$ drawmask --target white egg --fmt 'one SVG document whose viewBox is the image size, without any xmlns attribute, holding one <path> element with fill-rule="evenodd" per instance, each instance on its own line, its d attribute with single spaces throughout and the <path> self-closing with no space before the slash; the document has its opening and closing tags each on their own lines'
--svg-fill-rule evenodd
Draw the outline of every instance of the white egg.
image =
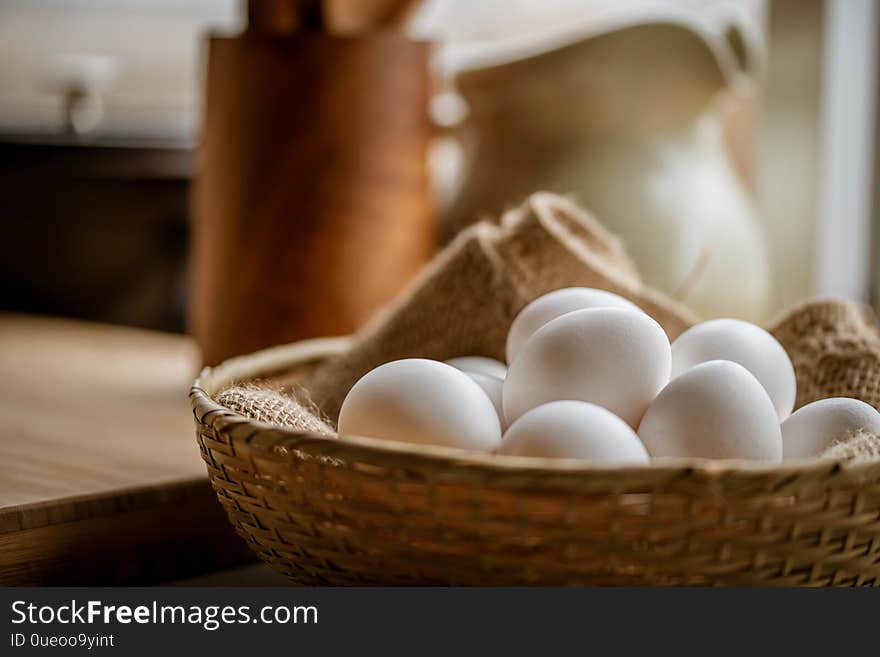
<svg viewBox="0 0 880 657">
<path fill-rule="evenodd" d="M 730 361 L 716 360 L 700 364 L 674 379 L 663 389 L 648 409 L 638 429 L 639 436 L 652 457 L 691 457 L 780 461 L 782 457 L 782 437 L 776 412 L 770 397 L 756 378 L 745 367 Z"/>
<path fill-rule="evenodd" d="M 671 349 L 665 333 L 658 323 L 643 312 L 614 308 L 597 308 L 571 312 L 554 319 L 537 330 L 525 343 L 509 368 L 503 391 L 504 414 L 510 424 L 527 411 L 548 402 L 567 399 L 590 402 L 606 408 L 620 417 L 633 427 L 637 426 L 645 410 L 669 379 L 671 363 Z"/>
<path fill-rule="evenodd" d="M 503 380 L 506 376 L 507 368 L 504 364 L 497 360 L 491 358 L 479 356 L 467 356 L 448 359 L 446 363 L 458 369 L 468 373 L 473 372 L 492 376 Z"/>
<path fill-rule="evenodd" d="M 502 433 L 506 430 L 507 426 L 503 412 L 503 380 L 499 378 L 477 372 L 468 372 L 464 372 L 479 385 L 493 404 L 501 426 Z"/>
<path fill-rule="evenodd" d="M 556 458 L 574 458 L 637 464 L 645 464 L 649 462 L 648 454 L 638 437 L 626 423 L 608 410 L 597 405 L 579 401 L 564 400 L 547 403 L 525 413 L 510 426 L 497 450 L 499 454 Z"/>
<path fill-rule="evenodd" d="M 639 307 L 628 300 L 611 292 L 592 288 L 573 287 L 555 290 L 536 299 L 522 309 L 511 324 L 506 342 L 506 356 L 508 364 L 512 363 L 523 344 L 538 329 L 551 320 L 569 312 L 585 309 L 610 307 L 640 311 Z"/>
<path fill-rule="evenodd" d="M 740 364 L 752 373 L 764 387 L 773 402 L 780 423 L 790 415 L 796 399 L 796 381 L 794 368 L 786 351 L 772 335 L 760 327 L 745 321 L 730 319 L 715 319 L 697 324 L 680 335 L 672 344 L 672 380 L 698 364 L 712 360 L 729 360 Z"/>
<path fill-rule="evenodd" d="M 448 446 L 490 452 L 497 447 L 501 438 L 500 424 L 493 404 L 477 383 L 465 373 L 445 363 L 423 359 L 404 359 L 383 364 L 364 375 L 351 389 L 342 404 L 338 424 L 339 433 L 413 443 Z"/>
<path fill-rule="evenodd" d="M 783 459 L 805 458 L 819 456 L 836 441 L 845 439 L 857 431 L 862 430 L 871 434 L 880 435 L 880 413 L 867 403 L 851 398 L 829 398 L 807 404 L 796 411 L 782 423 Z"/>
</svg>

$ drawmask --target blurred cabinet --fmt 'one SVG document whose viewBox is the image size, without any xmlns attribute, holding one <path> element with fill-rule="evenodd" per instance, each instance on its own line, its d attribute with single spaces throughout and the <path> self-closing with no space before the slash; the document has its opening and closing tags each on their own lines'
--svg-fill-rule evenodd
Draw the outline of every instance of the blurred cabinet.
<svg viewBox="0 0 880 657">
<path fill-rule="evenodd" d="M 61 315 L 168 330 L 183 330 L 189 182 L 193 159 L 191 149 L 182 144 L 96 142 L 87 145 L 68 140 L 32 141 L 0 138 L 0 195 L 4 205 L 0 220 L 5 248 L 0 270 L 3 291 L 0 309 Z"/>
</svg>

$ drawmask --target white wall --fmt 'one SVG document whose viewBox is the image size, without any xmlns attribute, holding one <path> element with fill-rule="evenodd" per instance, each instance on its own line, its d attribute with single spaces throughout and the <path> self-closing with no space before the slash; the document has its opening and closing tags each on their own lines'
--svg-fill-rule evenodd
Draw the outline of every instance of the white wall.
<svg viewBox="0 0 880 657">
<path fill-rule="evenodd" d="M 200 36 L 210 27 L 229 31 L 238 28 L 241 0 L 4 0 L 0 5 L 0 132 L 54 132 L 63 126 L 61 78 L 88 75 L 90 67 L 103 75 L 109 65 L 114 71 L 105 94 L 106 114 L 99 131 L 106 133 L 177 138 L 191 138 L 198 120 L 201 78 Z"/>
</svg>

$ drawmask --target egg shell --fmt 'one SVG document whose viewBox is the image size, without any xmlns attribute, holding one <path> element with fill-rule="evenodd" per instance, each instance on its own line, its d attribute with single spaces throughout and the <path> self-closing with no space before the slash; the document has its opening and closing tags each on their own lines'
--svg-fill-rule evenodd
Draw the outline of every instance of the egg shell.
<svg viewBox="0 0 880 657">
<path fill-rule="evenodd" d="M 867 403 L 851 398 L 829 398 L 807 404 L 796 411 L 782 423 L 783 456 L 784 460 L 819 456 L 834 443 L 847 438 L 859 430 L 880 436 L 880 413 Z"/>
<path fill-rule="evenodd" d="M 796 399 L 796 380 L 794 368 L 786 351 L 770 333 L 758 326 L 745 321 L 733 319 L 715 319 L 697 324 L 680 335 L 672 344 L 672 380 L 697 365 L 712 360 L 728 360 L 740 364 L 752 373 L 764 387 L 773 402 L 780 423 L 790 415 Z"/>
<path fill-rule="evenodd" d="M 537 330 L 550 321 L 566 313 L 578 310 L 609 307 L 640 311 L 637 305 L 618 295 L 601 289 L 578 287 L 559 289 L 537 298 L 523 308 L 518 314 L 512 323 L 508 333 L 506 345 L 506 356 L 508 364 L 512 363 L 523 344 Z"/>
<path fill-rule="evenodd" d="M 658 392 L 668 382 L 671 364 L 671 350 L 666 334 L 656 321 L 643 312 L 616 308 L 597 308 L 571 312 L 551 320 L 529 337 L 508 370 L 503 393 L 504 414 L 510 424 L 529 410 L 551 401 L 574 400 L 590 402 L 606 408 L 634 427 Z"/>
<path fill-rule="evenodd" d="M 503 380 L 497 377 L 491 376 L 477 372 L 465 372 L 468 376 L 478 384 L 493 404 L 501 426 L 502 433 L 506 430 L 507 426 L 503 412 Z"/>
<path fill-rule="evenodd" d="M 754 375 L 742 366 L 730 361 L 716 360 L 700 364 L 674 379 L 663 389 L 648 409 L 638 429 L 639 436 L 652 457 L 697 457 L 717 459 L 740 459 L 779 462 L 782 457 L 782 437 L 777 415 L 770 397 Z"/>
<path fill-rule="evenodd" d="M 556 458 L 576 458 L 632 464 L 647 464 L 649 460 L 648 454 L 638 437 L 629 425 L 608 410 L 597 405 L 579 401 L 563 400 L 548 403 L 533 409 L 524 414 L 510 426 L 497 450 L 499 454 Z"/>
<path fill-rule="evenodd" d="M 445 363 L 423 359 L 403 359 L 384 364 L 367 373 L 351 388 L 341 407 L 338 424 L 338 433 L 421 444 L 438 445 L 490 452 L 500 444 L 501 428 L 494 406 L 482 388 L 467 374 Z"/>
<path fill-rule="evenodd" d="M 495 359 L 481 356 L 465 356 L 447 360 L 446 363 L 458 369 L 468 373 L 472 372 L 491 376 L 502 380 L 506 377 L 507 369 L 506 365 Z"/>
</svg>

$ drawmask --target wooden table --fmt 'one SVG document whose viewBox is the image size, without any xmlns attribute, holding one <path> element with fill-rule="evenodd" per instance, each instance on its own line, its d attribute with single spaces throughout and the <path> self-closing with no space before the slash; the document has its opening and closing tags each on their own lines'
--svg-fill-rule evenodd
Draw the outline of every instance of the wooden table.
<svg viewBox="0 0 880 657">
<path fill-rule="evenodd" d="M 186 337 L 127 328 L 29 316 L 0 315 L 0 584 L 109 584 L 154 583 L 208 572 L 246 561 L 251 555 L 232 530 L 211 489 L 196 444 L 187 393 L 200 361 L 194 344 Z"/>
</svg>

